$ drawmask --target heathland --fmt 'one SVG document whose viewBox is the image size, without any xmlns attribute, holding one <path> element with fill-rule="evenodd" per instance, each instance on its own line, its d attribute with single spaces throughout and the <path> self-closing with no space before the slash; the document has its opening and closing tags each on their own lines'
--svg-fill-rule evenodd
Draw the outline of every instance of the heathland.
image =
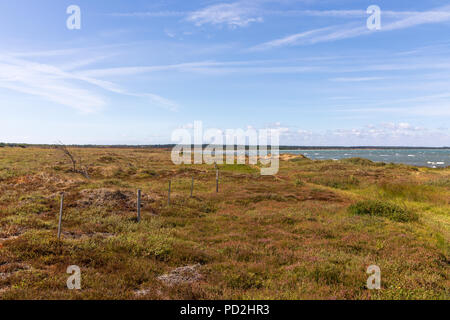
<svg viewBox="0 0 450 320">
<path fill-rule="evenodd" d="M 66 150 L 75 158 L 75 168 L 67 153 L 60 149 L 39 147 L 1 147 L 0 152 L 0 299 L 450 299 L 449 263 L 450 251 L 450 168 L 433 169 L 373 162 L 358 158 L 335 161 L 313 161 L 301 156 L 282 155 L 279 172 L 274 176 L 261 176 L 259 165 L 219 165 L 219 192 L 216 192 L 216 171 L 211 165 L 173 165 L 169 149 L 135 148 L 70 148 Z M 381 269 L 381 290 L 366 289 L 367 267 L 375 264 Z M 81 290 L 68 290 L 66 267 L 78 265 L 81 271 Z M 56 239 L 61 191 L 64 196 L 61 240 Z M 136 219 L 136 189 L 142 189 L 141 222 Z M 168 184 L 171 180 L 171 201 L 168 205 Z M 192 177 L 194 181 L 193 197 L 190 196 Z"/>
</svg>

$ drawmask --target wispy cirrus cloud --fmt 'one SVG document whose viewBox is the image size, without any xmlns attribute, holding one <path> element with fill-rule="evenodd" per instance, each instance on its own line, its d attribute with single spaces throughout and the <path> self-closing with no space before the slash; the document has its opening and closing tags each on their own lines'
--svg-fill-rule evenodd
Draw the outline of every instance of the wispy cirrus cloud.
<svg viewBox="0 0 450 320">
<path fill-rule="evenodd" d="M 182 17 L 187 15 L 187 12 L 181 11 L 146 11 L 144 12 L 139 12 L 117 13 L 110 13 L 107 15 L 114 17 L 149 17 L 153 18 L 162 17 Z"/>
<path fill-rule="evenodd" d="M 387 78 L 385 77 L 339 77 L 337 78 L 331 78 L 330 81 L 339 82 L 362 82 L 371 81 L 384 80 Z"/>
<path fill-rule="evenodd" d="M 15 56 L 2 54 L 0 57 L 0 88 L 3 88 L 39 97 L 47 101 L 76 109 L 84 113 L 98 112 L 106 106 L 107 102 L 103 95 L 97 91 L 99 89 L 118 94 L 138 97 L 148 99 L 154 104 L 173 110 L 177 109 L 178 105 L 175 102 L 152 93 L 133 93 L 126 90 L 112 82 L 99 79 L 93 77 L 70 71 L 80 66 L 84 66 L 96 61 L 97 59 L 88 59 L 77 62 L 73 62 L 61 67 L 43 63 L 39 63 L 15 57 Z"/>
<path fill-rule="evenodd" d="M 283 11 L 263 10 L 261 13 L 264 15 L 292 16 L 310 16 L 315 17 L 338 18 L 363 18 L 368 16 L 366 10 L 287 10 Z M 409 17 L 414 15 L 424 13 L 419 11 L 399 11 L 383 10 L 382 13 L 384 17 L 395 18 L 400 18 Z M 438 14 L 440 12 L 435 12 Z"/>
<path fill-rule="evenodd" d="M 94 84 L 96 80 L 87 78 L 77 78 L 58 68 L 47 64 L 37 63 L 6 56 L 0 56 L 0 87 L 11 90 L 40 97 L 44 99 L 61 105 L 68 106 L 87 113 L 97 111 L 105 106 L 106 102 L 102 96 L 90 90 L 84 88 L 79 85 L 74 85 L 73 80 L 79 80 Z M 102 81 L 98 85 L 106 85 Z"/>
<path fill-rule="evenodd" d="M 236 2 L 234 3 L 224 3 L 212 5 L 191 13 L 187 16 L 186 20 L 192 22 L 197 26 L 201 26 L 205 24 L 220 25 L 226 25 L 232 28 L 241 27 L 245 27 L 255 22 L 262 22 L 263 18 L 258 13 L 258 9 L 252 2 Z"/>
<path fill-rule="evenodd" d="M 304 45 L 341 40 L 371 34 L 375 32 L 368 29 L 364 23 L 351 23 L 344 25 L 337 25 L 321 28 L 314 29 L 291 35 L 278 39 L 272 40 L 250 48 L 250 51 L 266 50 L 280 47 L 289 46 Z M 384 32 L 409 28 L 425 24 L 441 23 L 450 21 L 450 6 L 446 6 L 429 11 L 419 12 L 399 12 L 395 13 L 391 12 L 390 16 L 402 17 L 400 19 L 384 23 L 378 32 Z M 337 16 L 339 11 L 322 11 L 323 16 Z M 343 16 L 355 15 L 354 11 L 345 11 L 340 14 Z M 320 11 L 314 13 L 319 15 Z M 383 10 L 382 15 L 383 18 Z"/>
<path fill-rule="evenodd" d="M 225 25 L 231 28 L 244 27 L 256 22 L 263 22 L 262 13 L 258 3 L 253 1 L 239 1 L 231 3 L 221 3 L 208 6 L 197 10 L 189 11 L 153 11 L 121 13 L 110 13 L 109 16 L 116 17 L 127 17 L 150 18 L 179 17 L 183 17 L 185 21 L 191 22 L 198 26 L 209 24 L 214 25 Z"/>
<path fill-rule="evenodd" d="M 250 74 L 303 74 L 312 73 L 317 74 L 319 73 L 340 74 L 395 71 L 402 72 L 420 70 L 437 70 L 442 71 L 450 69 L 450 64 L 446 58 L 436 57 L 432 62 L 425 60 L 414 58 L 405 58 L 399 59 L 392 56 L 386 56 L 382 55 L 377 59 L 371 59 L 369 64 L 367 59 L 360 59 L 352 56 L 348 57 L 341 56 L 331 57 L 315 57 L 315 59 L 300 59 L 286 60 L 280 59 L 232 61 L 198 61 L 173 64 L 154 65 L 150 66 L 146 65 L 140 65 L 129 67 L 119 67 L 96 69 L 89 69 L 76 72 L 78 76 L 98 79 L 99 78 L 124 77 L 140 74 L 163 72 L 171 72 L 194 73 L 206 75 Z M 330 77 L 329 80 L 339 82 L 358 82 L 384 80 L 392 77 L 380 76 L 343 76 L 339 77 Z M 440 75 L 431 76 L 432 79 Z M 445 72 L 442 76 L 446 78 Z"/>
</svg>

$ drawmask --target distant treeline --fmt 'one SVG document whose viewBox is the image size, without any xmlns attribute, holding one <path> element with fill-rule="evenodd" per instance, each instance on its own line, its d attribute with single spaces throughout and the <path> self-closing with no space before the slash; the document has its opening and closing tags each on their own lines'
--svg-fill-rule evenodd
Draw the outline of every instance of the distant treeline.
<svg viewBox="0 0 450 320">
<path fill-rule="evenodd" d="M 16 147 L 25 148 L 29 146 L 30 146 L 32 145 L 17 143 L 0 143 L 0 148 L 7 147 Z"/>
<path fill-rule="evenodd" d="M 398 149 L 450 149 L 450 146 L 442 147 L 422 147 L 418 146 L 414 147 L 398 146 L 327 146 L 280 146 L 279 149 L 282 150 L 352 150 L 375 150 Z M 167 144 L 145 145 L 93 145 L 90 144 L 86 145 L 67 145 L 68 147 L 83 148 L 128 148 L 132 149 L 139 148 L 152 148 L 169 149 L 173 148 L 176 144 Z M 58 146 L 58 144 L 36 144 L 14 143 L 0 143 L 0 148 L 5 147 L 13 147 L 24 148 L 31 147 L 54 148 Z M 209 145 L 205 144 L 201 146 L 204 148 Z M 250 146 L 245 146 L 246 150 L 248 150 Z M 194 148 L 194 145 L 191 145 L 191 148 Z M 236 144 L 234 147 L 237 148 Z"/>
</svg>

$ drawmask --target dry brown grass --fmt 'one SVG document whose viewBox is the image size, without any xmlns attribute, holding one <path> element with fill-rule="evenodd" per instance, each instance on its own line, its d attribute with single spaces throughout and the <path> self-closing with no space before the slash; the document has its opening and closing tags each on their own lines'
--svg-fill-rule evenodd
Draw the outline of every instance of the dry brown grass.
<svg viewBox="0 0 450 320">
<path fill-rule="evenodd" d="M 6 299 L 318 299 L 449 299 L 450 187 L 445 182 L 450 178 L 450 169 L 431 169 L 402 166 L 384 166 L 364 161 L 312 161 L 299 157 L 284 156 L 278 176 L 260 177 L 257 166 L 221 165 L 220 194 L 215 193 L 215 173 L 212 165 L 175 166 L 171 163 L 169 150 L 155 149 L 77 149 L 71 150 L 89 166 L 89 179 L 72 171 L 71 165 L 58 150 L 39 148 L 0 148 L 0 297 Z M 374 200 L 395 203 L 418 215 L 418 221 L 399 222 L 383 217 L 348 213 L 349 206 L 363 200 Z M 382 272 L 382 288 L 379 292 L 365 289 L 367 266 L 378 264 Z M 68 265 L 79 265 L 82 271 L 82 291 L 70 291 L 66 287 Z M 66 193 L 61 243 L 55 240 L 60 191 Z M 142 221 L 139 225 L 135 220 L 136 191 L 139 187 L 143 193 Z M 163 281 L 186 270 L 192 271 L 190 276 L 180 276 L 187 281 Z M 172 179 L 172 205 L 167 207 L 167 183 Z M 191 176 L 195 178 L 194 198 L 189 198 Z"/>
</svg>

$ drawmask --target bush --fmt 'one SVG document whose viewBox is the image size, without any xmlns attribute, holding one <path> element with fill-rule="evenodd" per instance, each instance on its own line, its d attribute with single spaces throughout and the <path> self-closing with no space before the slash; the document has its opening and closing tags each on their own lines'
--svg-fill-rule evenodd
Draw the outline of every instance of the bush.
<svg viewBox="0 0 450 320">
<path fill-rule="evenodd" d="M 356 157 L 352 158 L 346 158 L 341 160 L 341 162 L 353 164 L 358 165 L 367 166 L 374 165 L 374 162 L 370 160 L 362 158 Z"/>
<path fill-rule="evenodd" d="M 340 189 L 347 190 L 359 185 L 360 181 L 352 175 L 342 176 L 326 175 L 328 176 L 322 176 L 311 178 L 308 180 L 313 183 L 337 189 Z"/>
<path fill-rule="evenodd" d="M 418 215 L 406 208 L 390 202 L 385 202 L 377 200 L 368 200 L 364 201 L 361 201 L 349 207 L 349 212 L 353 214 L 361 215 L 365 215 L 385 217 L 395 221 L 401 222 L 405 222 L 414 221 L 418 220 Z"/>
</svg>

